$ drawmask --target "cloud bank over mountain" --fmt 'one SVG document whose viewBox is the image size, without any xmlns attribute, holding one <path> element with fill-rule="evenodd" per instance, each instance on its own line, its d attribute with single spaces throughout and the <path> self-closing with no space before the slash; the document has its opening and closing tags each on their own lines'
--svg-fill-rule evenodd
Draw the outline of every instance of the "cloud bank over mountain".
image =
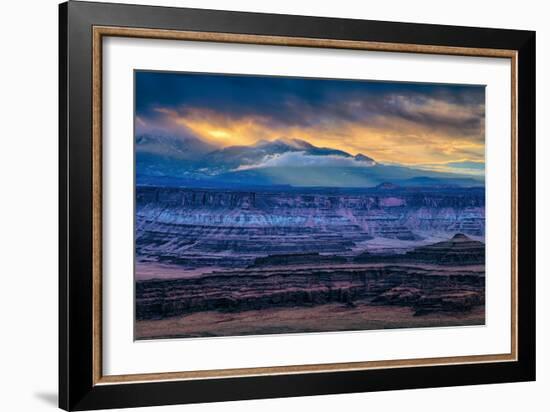
<svg viewBox="0 0 550 412">
<path fill-rule="evenodd" d="M 346 157 L 339 155 L 327 155 L 323 156 L 306 154 L 308 153 L 301 151 L 297 152 L 287 152 L 282 154 L 268 155 L 264 157 L 260 163 L 245 165 L 241 165 L 235 169 L 235 171 L 277 167 L 292 167 L 297 168 L 320 167 L 371 167 L 376 163 L 372 160 L 364 160 L 360 158 L 352 157 Z"/>
<path fill-rule="evenodd" d="M 179 186 L 202 187 L 252 187 L 285 186 L 301 187 L 316 186 L 350 188 L 366 188 L 388 183 L 406 186 L 483 186 L 483 176 L 472 177 L 465 174 L 448 173 L 440 171 L 416 169 L 399 165 L 390 165 L 380 164 L 365 154 L 352 155 L 344 151 L 327 147 L 319 147 L 299 139 L 280 139 L 273 141 L 260 141 L 253 145 L 232 146 L 211 150 L 211 146 L 206 145 L 193 138 L 183 141 L 167 137 L 146 135 L 136 138 L 136 167 L 138 184 L 154 184 L 159 183 Z M 164 145 L 164 149 L 158 148 Z"/>
</svg>

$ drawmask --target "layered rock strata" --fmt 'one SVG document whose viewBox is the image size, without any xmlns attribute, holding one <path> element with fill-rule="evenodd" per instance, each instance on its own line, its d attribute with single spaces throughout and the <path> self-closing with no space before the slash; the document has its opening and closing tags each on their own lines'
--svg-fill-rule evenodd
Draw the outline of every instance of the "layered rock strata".
<svg viewBox="0 0 550 412">
<path fill-rule="evenodd" d="M 294 266 L 260 268 L 214 273 L 193 278 L 184 279 L 140 281 L 136 283 L 136 316 L 138 320 L 163 318 L 201 311 L 240 311 L 284 306 L 289 307 L 339 302 L 350 305 L 358 303 L 369 303 L 410 306 L 419 314 L 435 311 L 465 311 L 484 302 L 484 268 L 476 266 L 448 267 L 397 264 L 398 265 L 345 265 L 328 267 Z"/>
<path fill-rule="evenodd" d="M 356 256 L 353 260 L 358 263 L 377 262 L 405 262 L 428 263 L 440 265 L 485 265 L 485 244 L 481 242 L 473 240 L 466 235 L 458 233 L 449 240 L 415 248 L 403 254 L 374 254 L 366 251 Z"/>
<path fill-rule="evenodd" d="M 139 261 L 149 261 L 182 265 L 189 269 L 210 266 L 233 268 L 250 266 L 256 258 L 274 254 L 309 253 L 352 255 L 367 241 L 374 238 L 395 239 L 399 241 L 418 241 L 433 233 L 451 236 L 458 232 L 480 237 L 484 237 L 484 190 L 479 188 L 434 188 L 404 189 L 396 187 L 367 189 L 342 192 L 335 190 L 311 189 L 300 192 L 289 190 L 285 192 L 171 188 L 139 186 L 136 191 L 136 253 Z"/>
</svg>

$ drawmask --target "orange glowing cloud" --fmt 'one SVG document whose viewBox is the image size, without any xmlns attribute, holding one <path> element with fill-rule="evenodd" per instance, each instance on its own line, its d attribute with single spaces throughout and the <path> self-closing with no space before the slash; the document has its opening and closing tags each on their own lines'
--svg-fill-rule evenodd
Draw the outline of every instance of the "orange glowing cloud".
<svg viewBox="0 0 550 412">
<path fill-rule="evenodd" d="M 339 149 L 352 154 L 362 153 L 371 157 L 380 162 L 405 164 L 403 165 L 439 164 L 441 169 L 445 169 L 445 164 L 449 162 L 463 161 L 484 162 L 484 136 L 482 127 L 476 132 L 463 133 L 435 125 L 430 126 L 414 120 L 393 116 L 379 116 L 364 122 L 354 121 L 320 122 L 310 125 L 291 125 L 274 122 L 269 117 L 258 115 L 231 116 L 211 110 L 194 108 L 181 113 L 173 109 L 157 108 L 156 111 L 166 116 L 167 121 L 191 131 L 196 136 L 217 146 L 246 145 L 254 144 L 259 140 L 273 140 L 283 137 L 296 138 L 305 140 L 317 146 Z M 421 111 L 416 112 L 418 116 L 430 115 L 447 116 L 467 120 L 471 114 L 451 105 L 429 105 L 423 105 Z"/>
</svg>

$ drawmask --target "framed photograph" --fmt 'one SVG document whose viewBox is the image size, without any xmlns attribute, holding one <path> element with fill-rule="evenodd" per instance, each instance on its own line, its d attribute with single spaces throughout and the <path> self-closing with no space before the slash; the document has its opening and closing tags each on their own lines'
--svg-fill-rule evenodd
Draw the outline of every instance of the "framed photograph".
<svg viewBox="0 0 550 412">
<path fill-rule="evenodd" d="M 535 380 L 535 32 L 523 31 L 81 2 L 60 4 L 60 408 L 80 410 Z"/>
</svg>

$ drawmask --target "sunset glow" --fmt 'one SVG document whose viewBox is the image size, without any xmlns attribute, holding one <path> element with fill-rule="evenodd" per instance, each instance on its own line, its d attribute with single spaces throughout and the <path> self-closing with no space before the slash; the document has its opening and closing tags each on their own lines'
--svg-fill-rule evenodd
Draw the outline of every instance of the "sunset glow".
<svg viewBox="0 0 550 412">
<path fill-rule="evenodd" d="M 480 86 L 458 86 L 292 79 L 271 77 L 196 75 L 180 77 L 147 73 L 141 83 L 136 128 L 139 133 L 166 133 L 184 137 L 191 135 L 218 147 L 254 144 L 260 140 L 273 140 L 283 138 L 295 138 L 305 140 L 317 146 L 339 149 L 354 155 L 360 152 L 381 162 L 445 169 L 446 163 L 471 162 L 484 163 L 484 88 Z M 168 82 L 172 92 L 162 101 L 147 98 L 147 91 Z"/>
</svg>

